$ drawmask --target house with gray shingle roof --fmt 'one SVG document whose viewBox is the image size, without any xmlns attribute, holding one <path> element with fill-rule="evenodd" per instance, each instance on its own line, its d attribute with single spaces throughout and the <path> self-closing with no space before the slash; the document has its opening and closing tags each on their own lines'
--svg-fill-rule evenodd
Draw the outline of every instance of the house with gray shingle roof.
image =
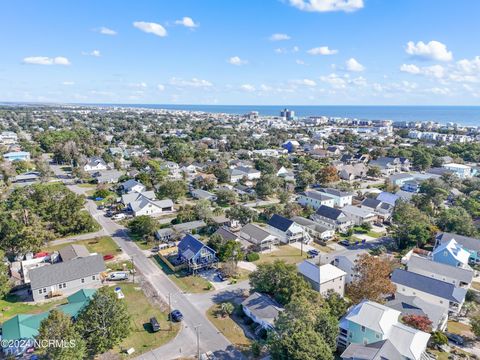
<svg viewBox="0 0 480 360">
<path fill-rule="evenodd" d="M 274 327 L 274 322 L 278 317 L 280 313 L 284 310 L 283 307 L 270 297 L 267 295 L 255 292 L 247 298 L 242 302 L 242 308 L 245 315 L 261 326 L 264 330 L 272 330 Z"/>
</svg>

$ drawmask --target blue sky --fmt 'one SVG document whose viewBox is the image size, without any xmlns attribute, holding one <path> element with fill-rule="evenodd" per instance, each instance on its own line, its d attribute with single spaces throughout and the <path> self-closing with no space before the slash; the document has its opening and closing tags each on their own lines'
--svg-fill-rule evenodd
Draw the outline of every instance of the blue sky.
<svg viewBox="0 0 480 360">
<path fill-rule="evenodd" d="M 366 105 L 480 105 L 480 48 L 478 24 L 480 1 L 462 0 L 144 0 L 82 0 L 18 0 L 3 2 L 0 14 L 0 39 L 2 46 L 0 61 L 0 101 L 126 103 L 335 105 L 339 104 Z"/>
</svg>

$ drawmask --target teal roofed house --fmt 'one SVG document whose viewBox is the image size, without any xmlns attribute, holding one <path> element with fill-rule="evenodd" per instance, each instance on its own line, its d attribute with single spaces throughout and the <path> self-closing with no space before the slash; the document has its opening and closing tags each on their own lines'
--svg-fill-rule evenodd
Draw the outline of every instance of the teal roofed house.
<svg viewBox="0 0 480 360">
<path fill-rule="evenodd" d="M 2 340 L 10 341 L 21 340 L 27 340 L 21 344 L 14 343 L 8 344 L 2 343 L 2 350 L 4 355 L 20 355 L 30 348 L 35 347 L 34 339 L 38 334 L 38 330 L 42 321 L 49 316 L 49 312 L 45 312 L 38 314 L 23 314 L 17 315 L 6 321 L 2 325 Z M 81 311 L 89 302 L 93 297 L 96 291 L 95 289 L 82 289 L 67 298 L 68 303 L 55 308 L 75 319 Z"/>
</svg>

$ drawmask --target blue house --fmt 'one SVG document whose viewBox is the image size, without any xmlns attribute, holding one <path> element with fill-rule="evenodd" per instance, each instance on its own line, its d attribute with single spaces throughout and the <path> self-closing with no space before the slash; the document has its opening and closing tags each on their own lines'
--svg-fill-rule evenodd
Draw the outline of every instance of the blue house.
<svg viewBox="0 0 480 360">
<path fill-rule="evenodd" d="M 298 141 L 294 140 L 289 140 L 282 144 L 282 148 L 286 149 L 289 153 L 291 153 L 295 151 L 300 145 Z"/>
<path fill-rule="evenodd" d="M 454 238 L 444 242 L 435 248 L 432 253 L 433 261 L 438 262 L 452 266 L 459 267 L 463 267 L 468 265 L 470 256 L 470 253 L 461 246 Z"/>
<path fill-rule="evenodd" d="M 480 263 L 480 239 L 460 235 L 452 233 L 439 233 L 436 237 L 436 242 L 435 247 L 439 247 L 441 244 L 448 243 L 453 238 L 464 250 L 468 251 L 470 255 L 469 262 L 474 263 Z"/>
<path fill-rule="evenodd" d="M 218 262 L 215 251 L 190 234 L 185 235 L 178 245 L 178 260 L 187 265 L 189 270 L 194 273 L 202 269 L 211 268 L 216 266 Z"/>
<path fill-rule="evenodd" d="M 10 152 L 3 155 L 3 156 L 5 160 L 13 162 L 14 161 L 26 161 L 30 160 L 30 154 L 29 152 L 25 152 L 22 151 L 18 152 Z"/>
</svg>

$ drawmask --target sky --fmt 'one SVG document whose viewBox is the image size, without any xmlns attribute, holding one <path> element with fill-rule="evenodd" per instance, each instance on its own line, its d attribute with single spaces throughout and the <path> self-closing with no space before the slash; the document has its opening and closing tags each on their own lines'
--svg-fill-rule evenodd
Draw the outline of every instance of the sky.
<svg viewBox="0 0 480 360">
<path fill-rule="evenodd" d="M 167 0 L 16 0 L 2 2 L 0 14 L 0 101 L 19 102 L 265 105 L 480 105 L 480 47 L 478 21 L 480 1 L 464 0 Z"/>
</svg>

